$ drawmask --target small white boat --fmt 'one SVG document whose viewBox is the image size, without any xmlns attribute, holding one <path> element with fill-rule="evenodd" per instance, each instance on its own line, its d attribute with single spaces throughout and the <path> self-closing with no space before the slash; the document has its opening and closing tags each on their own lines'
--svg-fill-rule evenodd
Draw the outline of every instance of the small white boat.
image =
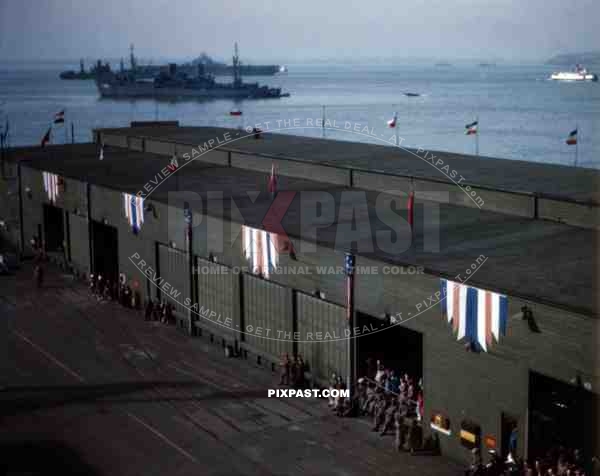
<svg viewBox="0 0 600 476">
<path fill-rule="evenodd" d="M 598 76 L 595 74 L 589 72 L 584 68 L 580 65 L 576 65 L 575 70 L 567 72 L 556 72 L 551 75 L 550 79 L 554 80 L 563 81 L 598 81 Z"/>
<path fill-rule="evenodd" d="M 280 65 L 279 69 L 279 73 L 286 73 L 288 72 L 288 68 L 286 66 L 282 65 Z"/>
</svg>

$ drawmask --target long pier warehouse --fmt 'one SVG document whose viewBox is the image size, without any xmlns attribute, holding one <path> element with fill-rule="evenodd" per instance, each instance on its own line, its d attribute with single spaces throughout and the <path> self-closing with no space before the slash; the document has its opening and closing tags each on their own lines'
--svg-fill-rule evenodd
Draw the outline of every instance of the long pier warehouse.
<svg viewBox="0 0 600 476">
<path fill-rule="evenodd" d="M 15 193 L 3 199 L 5 230 L 27 255 L 31 238 L 43 238 L 48 255 L 80 275 L 100 274 L 113 281 L 122 276 L 143 298 L 173 298 L 181 332 L 209 334 L 267 365 L 276 364 L 284 353 L 301 353 L 318 383 L 325 384 L 334 372 L 353 382 L 369 356 L 423 379 L 424 395 L 423 432 L 438 434 L 443 453 L 459 461 L 469 461 L 472 444 L 506 450 L 514 424 L 518 430 L 517 450 L 520 455 L 536 455 L 557 444 L 584 448 L 586 454 L 600 454 L 600 339 L 597 247 L 600 222 L 599 172 L 586 169 L 393 148 L 279 134 L 242 137 L 243 131 L 179 126 L 175 124 L 133 125 L 129 128 L 97 129 L 93 143 L 12 149 L 7 174 L 15 176 Z M 496 333 L 488 327 L 480 349 L 465 345 L 460 318 L 449 319 L 451 298 L 439 300 L 442 289 L 463 292 L 459 284 L 465 278 L 482 299 L 501 299 L 505 321 Z M 402 221 L 407 245 L 398 253 L 381 246 L 393 216 Z M 282 234 L 266 225 L 265 216 L 279 219 L 293 246 L 272 245 Z M 348 311 L 347 255 L 356 259 L 350 317 Z M 268 180 L 273 166 L 279 178 L 277 198 L 268 192 Z M 414 223 L 412 233 L 406 219 L 410 191 L 414 191 Z M 343 338 L 350 320 L 356 339 Z M 128 207 L 136 193 L 145 199 L 134 208 Z M 288 271 L 278 272 L 262 264 L 267 261 Z M 175 155 L 178 169 L 168 167 Z"/>
</svg>

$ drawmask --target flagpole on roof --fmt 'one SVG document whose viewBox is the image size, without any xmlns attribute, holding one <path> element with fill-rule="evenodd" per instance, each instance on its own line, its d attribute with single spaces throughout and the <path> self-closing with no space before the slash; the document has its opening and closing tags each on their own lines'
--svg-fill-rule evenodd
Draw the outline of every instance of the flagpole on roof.
<svg viewBox="0 0 600 476">
<path fill-rule="evenodd" d="M 395 128 L 395 141 L 397 148 L 399 145 L 399 136 L 398 127 L 397 116 L 396 111 L 395 113 L 396 121 L 395 125 L 394 130 Z M 394 103 L 393 107 L 394 111 L 398 110 L 397 109 L 397 107 Z"/>
<path fill-rule="evenodd" d="M 578 163 L 578 153 L 579 135 L 578 125 L 576 122 L 576 132 L 575 153 L 575 157 L 574 166 L 577 167 Z"/>
<path fill-rule="evenodd" d="M 475 140 L 476 152 L 476 156 L 479 156 L 479 136 L 480 130 L 478 114 L 476 117 L 476 131 L 475 136 L 476 136 Z"/>
<path fill-rule="evenodd" d="M 325 126 L 326 110 L 326 106 L 324 105 L 322 105 L 322 136 L 324 139 L 326 135 L 325 132 Z"/>
</svg>

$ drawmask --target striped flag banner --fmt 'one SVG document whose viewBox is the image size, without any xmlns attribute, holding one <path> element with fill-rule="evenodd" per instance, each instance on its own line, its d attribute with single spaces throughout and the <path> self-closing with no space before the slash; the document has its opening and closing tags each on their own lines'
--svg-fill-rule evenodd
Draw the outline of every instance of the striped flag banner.
<svg viewBox="0 0 600 476">
<path fill-rule="evenodd" d="M 59 183 L 61 180 L 59 176 L 55 174 L 48 172 L 43 171 L 44 188 L 48 196 L 49 202 L 55 203 L 59 195 Z"/>
<path fill-rule="evenodd" d="M 478 125 L 478 121 L 475 121 L 471 123 L 466 125 L 465 126 L 465 133 L 466 135 L 470 135 L 477 134 L 478 130 L 477 131 Z"/>
<path fill-rule="evenodd" d="M 136 234 L 140 231 L 144 221 L 144 199 L 140 196 L 124 193 L 123 194 L 123 200 L 125 215 L 132 229 L 132 233 Z"/>
<path fill-rule="evenodd" d="M 65 115 L 65 111 L 63 110 L 55 114 L 54 119 L 54 124 L 58 124 L 63 123 L 65 122 L 64 115 Z"/>
<path fill-rule="evenodd" d="M 441 278 L 442 313 L 446 315 L 447 321 L 452 324 L 458 340 L 465 338 L 479 349 L 488 352 L 493 342 L 493 337 L 498 343 L 501 336 L 505 336 L 508 317 L 508 300 L 507 296 L 469 286 Z"/>
<path fill-rule="evenodd" d="M 388 120 L 387 123 L 389 128 L 395 128 L 397 123 L 397 112 L 395 112 L 392 119 Z"/>
<path fill-rule="evenodd" d="M 273 163 L 271 169 L 271 174 L 268 178 L 268 192 L 272 193 L 276 193 L 277 191 L 277 182 L 278 184 L 277 176 L 275 170 L 275 166 Z"/>
<path fill-rule="evenodd" d="M 577 143 L 577 136 L 578 130 L 576 129 L 572 131 L 571 131 L 567 139 L 566 140 L 566 144 L 569 145 L 576 145 Z"/>
<path fill-rule="evenodd" d="M 279 263 L 279 257 L 281 252 L 291 252 L 292 248 L 290 243 L 285 242 L 289 240 L 282 240 L 278 234 L 269 232 L 242 225 L 242 244 L 245 257 L 249 261 L 252 272 L 268 277 L 276 270 Z"/>
</svg>

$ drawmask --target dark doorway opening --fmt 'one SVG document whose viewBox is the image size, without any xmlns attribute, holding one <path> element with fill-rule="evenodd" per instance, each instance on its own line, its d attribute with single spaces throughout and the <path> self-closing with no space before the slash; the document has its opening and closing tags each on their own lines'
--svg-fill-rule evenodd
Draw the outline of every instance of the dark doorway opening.
<svg viewBox="0 0 600 476">
<path fill-rule="evenodd" d="M 64 239 L 64 213 L 62 209 L 49 204 L 44 204 L 43 206 L 44 234 L 45 248 L 47 252 L 60 252 L 64 251 L 63 247 Z"/>
<path fill-rule="evenodd" d="M 545 456 L 548 452 L 561 447 L 572 450 L 579 449 L 583 451 L 584 457 L 591 457 L 595 441 L 594 426 L 596 419 L 594 401 L 594 395 L 583 388 L 582 384 L 571 385 L 534 372 L 530 372 L 529 387 L 529 436 L 528 455 L 530 459 Z"/>
<path fill-rule="evenodd" d="M 370 357 L 373 363 L 380 359 L 385 368 L 393 369 L 399 375 L 406 373 L 417 383 L 422 376 L 423 370 L 423 341 L 422 334 L 400 325 L 381 327 L 384 321 L 373 316 L 357 312 L 357 321 L 360 328 L 367 325 L 371 329 L 383 329 L 383 331 L 364 333 L 357 340 L 357 360 L 359 376 L 368 374 L 367 361 Z"/>
<path fill-rule="evenodd" d="M 116 228 L 92 220 L 93 254 L 93 272 L 97 275 L 101 275 L 106 279 L 115 282 L 118 278 L 119 271 L 118 250 L 118 232 Z"/>
</svg>

